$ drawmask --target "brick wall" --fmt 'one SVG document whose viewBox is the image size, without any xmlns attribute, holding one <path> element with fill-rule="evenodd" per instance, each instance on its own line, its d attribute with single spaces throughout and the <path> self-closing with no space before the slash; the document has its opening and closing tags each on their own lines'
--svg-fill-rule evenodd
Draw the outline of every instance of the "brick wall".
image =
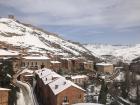
<svg viewBox="0 0 140 105">
<path fill-rule="evenodd" d="M 104 73 L 107 72 L 112 73 L 114 68 L 113 65 L 110 65 L 106 66 L 95 66 L 97 67 L 97 71 L 104 72 Z"/>
<path fill-rule="evenodd" d="M 8 92 L 10 92 L 6 90 L 4 91 L 5 90 L 0 90 L 0 105 L 8 105 Z"/>
<path fill-rule="evenodd" d="M 75 103 L 80 103 L 84 101 L 84 91 L 81 90 L 72 86 L 70 87 L 58 94 L 56 98 L 57 98 L 57 104 L 53 104 L 56 105 L 62 105 L 63 101 L 64 101 L 64 97 L 67 97 L 67 99 L 69 103 L 69 105 L 71 105 Z"/>
</svg>

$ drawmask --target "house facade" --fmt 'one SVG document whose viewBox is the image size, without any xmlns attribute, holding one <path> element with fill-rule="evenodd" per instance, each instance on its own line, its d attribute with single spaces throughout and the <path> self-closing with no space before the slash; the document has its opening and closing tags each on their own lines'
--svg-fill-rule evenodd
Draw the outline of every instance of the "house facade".
<svg viewBox="0 0 140 105">
<path fill-rule="evenodd" d="M 81 63 L 80 65 L 81 61 L 79 58 L 72 57 L 70 58 L 61 58 L 62 65 L 62 69 L 68 72 L 73 72 L 81 69 Z"/>
<path fill-rule="evenodd" d="M 84 63 L 84 69 L 86 70 L 93 71 L 94 67 L 93 69 L 93 61 L 87 61 L 82 63 Z"/>
<path fill-rule="evenodd" d="M 45 56 L 25 56 L 27 57 L 23 57 L 22 62 L 22 67 L 24 67 L 32 70 L 36 70 L 46 67 L 46 68 L 50 68 L 50 58 L 49 58 Z"/>
<path fill-rule="evenodd" d="M 107 63 L 97 63 L 96 66 L 96 70 L 103 73 L 111 73 L 109 74 L 113 73 L 114 68 L 113 64 Z"/>
</svg>

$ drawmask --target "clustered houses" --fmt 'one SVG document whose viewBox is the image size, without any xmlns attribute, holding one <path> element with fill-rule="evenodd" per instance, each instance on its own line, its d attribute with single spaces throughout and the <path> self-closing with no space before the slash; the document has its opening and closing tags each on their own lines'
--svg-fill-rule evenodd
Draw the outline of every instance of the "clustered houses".
<svg viewBox="0 0 140 105">
<path fill-rule="evenodd" d="M 78 58 L 72 57 L 70 58 L 61 58 L 62 68 L 64 70 L 66 71 L 64 72 L 73 72 L 77 70 L 88 70 L 93 71 L 94 67 L 93 69 L 93 61 L 88 61 L 84 58 L 80 58 L 76 57 Z"/>
<path fill-rule="evenodd" d="M 40 103 L 41 101 L 41 104 L 46 105 L 71 105 L 75 103 L 79 103 L 84 102 L 84 100 L 85 90 L 80 87 L 72 82 L 68 80 L 67 80 L 63 77 L 53 71 L 52 71 L 49 69 L 44 68 L 44 69 L 39 70 L 35 71 L 36 75 L 37 82 L 35 91 L 38 97 Z"/>
<path fill-rule="evenodd" d="M 5 57 L 12 57 L 17 58 L 12 61 L 15 61 L 17 67 L 19 68 L 16 71 L 21 67 L 24 69 L 26 68 L 30 69 L 35 70 L 45 67 L 50 68 L 57 72 L 60 72 L 58 71 L 62 70 L 67 73 L 70 72 L 74 72 L 78 70 L 88 70 L 92 71 L 94 69 L 93 66 L 93 61 L 89 61 L 84 58 L 80 57 L 71 57 L 66 53 L 51 53 L 43 51 L 42 52 L 34 51 L 30 50 L 30 49 L 25 47 L 15 46 L 11 44 L 7 44 L 6 42 L 0 42 L 0 46 L 1 50 L 6 51 L 6 49 L 9 53 L 9 51 L 13 54 L 2 53 L 5 54 L 0 56 Z M 17 53 L 18 51 L 18 55 Z"/>
<path fill-rule="evenodd" d="M 0 88 L 0 105 L 8 105 L 9 95 L 10 89 L 4 88 Z"/>
<path fill-rule="evenodd" d="M 67 54 L 57 54 L 50 53 L 50 54 L 46 52 L 41 53 L 33 52 L 35 53 L 29 52 L 29 48 L 20 49 L 20 47 L 18 46 L 14 46 L 10 44 L 0 43 L 0 55 L 1 61 L 6 60 L 12 62 L 13 68 L 15 72 L 15 73 L 20 70 L 24 70 L 23 71 L 19 78 L 22 81 L 29 82 L 32 86 L 33 84 L 33 72 L 35 72 L 36 73 L 37 83 L 35 90 L 39 100 L 43 105 L 72 105 L 72 104 L 84 102 L 84 100 L 85 90 L 84 90 L 80 87 L 77 85 L 83 86 L 86 81 L 87 83 L 88 79 L 89 78 L 84 77 L 76 78 L 71 77 L 72 82 L 69 80 L 67 80 L 63 77 L 56 73 L 57 72 L 61 71 L 61 70 L 67 73 L 70 72 L 74 72 L 80 70 L 88 70 L 93 71 L 93 62 L 80 57 L 73 57 L 67 56 Z M 47 69 L 41 69 L 43 68 L 49 68 Z M 51 69 L 53 70 L 48 70 Z"/>
</svg>

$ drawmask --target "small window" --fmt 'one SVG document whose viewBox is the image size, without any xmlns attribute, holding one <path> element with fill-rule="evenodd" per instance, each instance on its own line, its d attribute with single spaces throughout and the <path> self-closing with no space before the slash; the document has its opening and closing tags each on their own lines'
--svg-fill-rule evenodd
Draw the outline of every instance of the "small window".
<svg viewBox="0 0 140 105">
<path fill-rule="evenodd" d="M 81 97 L 81 93 L 78 98 L 81 99 L 82 95 Z"/>
<path fill-rule="evenodd" d="M 29 65 L 29 62 L 27 62 L 27 65 Z"/>
<path fill-rule="evenodd" d="M 64 102 L 67 102 L 68 99 L 67 96 L 64 96 Z"/>
</svg>

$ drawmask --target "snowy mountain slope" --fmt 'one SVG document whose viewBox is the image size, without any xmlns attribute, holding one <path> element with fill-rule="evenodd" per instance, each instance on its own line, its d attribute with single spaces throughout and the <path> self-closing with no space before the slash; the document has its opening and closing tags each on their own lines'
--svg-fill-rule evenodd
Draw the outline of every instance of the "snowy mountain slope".
<svg viewBox="0 0 140 105">
<path fill-rule="evenodd" d="M 26 25 L 11 19 L 5 18 L 0 18 L 0 41 L 4 41 L 4 42 L 18 46 L 30 47 L 31 49 L 40 50 L 46 50 L 54 53 L 59 52 L 59 53 L 63 53 L 65 52 L 76 56 L 79 55 L 86 54 L 84 53 L 91 55 L 90 52 L 81 45 L 72 43 L 72 42 L 67 41 L 56 35 L 54 35 L 48 32 L 48 33 L 32 26 L 30 25 Z"/>
<path fill-rule="evenodd" d="M 93 54 L 94 55 L 97 57 L 102 58 L 104 58 L 104 56 L 110 56 L 117 57 L 114 59 L 120 60 L 124 61 L 122 62 L 130 63 L 132 60 L 137 58 L 140 57 L 140 44 L 134 45 L 133 46 L 121 45 L 116 46 L 110 45 L 105 45 L 91 44 L 87 44 L 89 45 L 84 45 L 87 49 L 91 51 Z"/>
</svg>

